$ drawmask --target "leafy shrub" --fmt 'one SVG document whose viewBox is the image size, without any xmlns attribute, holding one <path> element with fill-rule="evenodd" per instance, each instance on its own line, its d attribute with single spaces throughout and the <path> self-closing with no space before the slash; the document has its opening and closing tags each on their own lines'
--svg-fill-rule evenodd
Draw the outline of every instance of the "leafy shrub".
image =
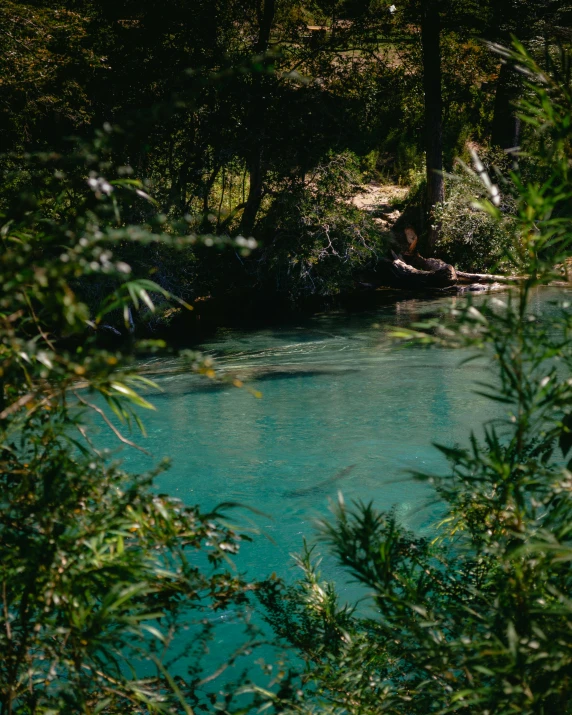
<svg viewBox="0 0 572 715">
<path fill-rule="evenodd" d="M 161 224 L 164 230 L 126 223 L 121 212 L 135 203 L 154 206 L 143 184 L 113 167 L 106 150 L 109 132 L 98 132 L 93 142 L 63 157 L 57 154 L 31 157 L 30 182 L 21 201 L 0 205 L 0 284 L 0 341 L 2 345 L 0 384 L 0 712 L 12 714 L 190 712 L 189 701 L 197 702 L 198 665 L 212 626 L 195 630 L 196 639 L 182 648 L 176 633 L 217 609 L 246 602 L 248 586 L 227 568 L 229 554 L 235 554 L 242 539 L 215 510 L 210 515 L 155 492 L 151 475 L 128 475 L 95 446 L 91 435 L 99 419 L 122 442 L 135 447 L 124 430 L 142 424 L 137 409 L 152 407 L 138 391 L 154 385 L 139 374 L 133 358 L 138 354 L 166 347 L 158 341 L 128 344 L 122 351 L 105 350 L 98 338 L 111 312 L 127 317 L 131 306 L 155 310 L 153 295 L 170 300 L 168 292 L 147 278 L 136 278 L 125 258 L 129 248 L 184 250 L 203 239 Z M 76 287 L 99 282 L 99 297 L 90 308 Z M 210 361 L 189 353 L 189 369 L 213 376 Z M 170 671 L 178 653 L 186 659 L 186 675 L 175 680 Z"/>
<path fill-rule="evenodd" d="M 296 182 L 276 198 L 259 228 L 265 244 L 258 270 L 267 275 L 278 290 L 294 299 L 312 294 L 329 295 L 353 288 L 355 272 L 374 263 L 383 252 L 387 240 L 370 217 L 350 202 L 359 189 L 361 177 L 355 157 L 348 152 L 331 156 L 316 169 L 304 184 Z"/>
<path fill-rule="evenodd" d="M 458 163 L 455 170 L 446 183 L 446 197 L 443 205 L 436 207 L 433 220 L 442 226 L 436 248 L 440 257 L 462 270 L 478 272 L 492 270 L 501 272 L 513 270 L 517 265 L 513 251 L 517 229 L 516 210 L 516 200 L 514 196 L 514 187 L 505 181 L 501 189 L 501 205 L 502 219 L 498 221 L 475 206 L 475 200 L 487 198 L 487 192 L 477 175 L 462 164 Z M 506 156 L 489 151 L 480 157 L 490 175 L 508 169 Z"/>
</svg>

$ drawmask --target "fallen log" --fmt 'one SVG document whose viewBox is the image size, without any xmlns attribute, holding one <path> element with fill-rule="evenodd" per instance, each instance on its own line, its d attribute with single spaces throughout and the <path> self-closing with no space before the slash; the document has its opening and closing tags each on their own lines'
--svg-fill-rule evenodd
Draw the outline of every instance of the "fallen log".
<svg viewBox="0 0 572 715">
<path fill-rule="evenodd" d="M 373 288 L 383 286 L 423 291 L 432 290 L 451 293 L 480 292 L 488 292 L 506 289 L 510 285 L 526 280 L 526 276 L 473 273 L 458 270 L 453 266 L 438 258 L 424 258 L 417 250 L 418 238 L 412 227 L 405 227 L 405 237 L 408 245 L 402 254 L 397 255 L 393 250 L 391 257 L 381 259 L 372 271 L 362 274 L 357 284 L 364 288 Z"/>
<path fill-rule="evenodd" d="M 438 274 L 453 284 L 457 282 L 457 271 L 453 266 L 438 258 L 423 258 L 419 253 L 409 254 L 407 253 L 402 256 L 395 257 L 401 259 L 407 264 L 421 271 L 429 272 Z"/>
<path fill-rule="evenodd" d="M 396 278 L 406 287 L 423 289 L 430 288 L 447 289 L 452 290 L 457 288 L 459 292 L 499 289 L 504 285 L 514 284 L 525 279 L 521 276 L 509 276 L 489 274 L 471 273 L 456 270 L 453 266 L 438 258 L 425 258 L 417 251 L 418 237 L 412 226 L 407 226 L 404 231 L 408 249 L 401 255 L 392 254 L 391 273 Z"/>
<path fill-rule="evenodd" d="M 458 283 L 464 285 L 476 283 L 481 284 L 497 283 L 508 284 L 513 284 L 525 280 L 525 276 L 509 276 L 490 274 L 482 274 L 457 271 Z"/>
<path fill-rule="evenodd" d="M 432 270 L 427 270 L 419 269 L 396 257 L 391 264 L 391 269 L 394 276 L 400 280 L 404 287 L 417 288 L 446 288 L 457 284 L 456 272 L 454 268 L 447 264 Z"/>
<path fill-rule="evenodd" d="M 424 258 L 417 253 L 411 254 L 398 255 L 393 254 L 393 260 L 390 264 L 392 276 L 397 279 L 398 285 L 406 288 L 419 290 L 434 289 L 464 292 L 471 291 L 498 290 L 508 285 L 515 284 L 525 279 L 521 276 L 507 276 L 491 274 L 481 274 L 458 271 L 451 265 L 439 259 L 433 258 Z"/>
</svg>

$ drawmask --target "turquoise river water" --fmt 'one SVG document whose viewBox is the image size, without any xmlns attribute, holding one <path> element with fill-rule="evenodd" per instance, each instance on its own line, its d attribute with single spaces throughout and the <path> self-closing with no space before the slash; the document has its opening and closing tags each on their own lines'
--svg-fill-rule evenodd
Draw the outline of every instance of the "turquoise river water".
<svg viewBox="0 0 572 715">
<path fill-rule="evenodd" d="M 478 432 L 482 423 L 500 412 L 485 399 L 474 394 L 475 381 L 490 379 L 485 362 L 462 363 L 467 354 L 449 349 L 413 347 L 397 350 L 387 337 L 388 326 L 408 325 L 429 315 L 444 315 L 451 307 L 451 297 L 437 300 L 406 299 L 361 314 L 327 313 L 279 327 L 247 332 L 223 329 L 202 349 L 215 357 L 219 376 L 237 376 L 263 396 L 256 398 L 250 391 L 185 372 L 178 360 L 158 359 L 146 362 L 144 371 L 156 380 L 162 391 L 151 398 L 158 410 L 143 415 L 149 437 L 138 441 L 152 454 L 152 458 L 130 449 L 121 453 L 128 470 L 143 471 L 164 456 L 172 458 L 172 468 L 160 476 L 156 488 L 206 510 L 223 501 L 238 502 L 264 513 L 266 517 L 238 509 L 231 514 L 231 521 L 254 524 L 261 533 L 236 558 L 237 568 L 258 579 L 274 572 L 291 579 L 294 575 L 291 553 L 301 549 L 303 536 L 313 539 L 313 520 L 328 513 L 329 505 L 340 490 L 346 500 L 372 501 L 380 510 L 395 507 L 402 521 L 421 533 L 439 518 L 440 506 L 430 486 L 408 477 L 409 469 L 443 474 L 448 464 L 432 443 L 465 444 L 472 428 Z M 218 656 L 240 640 L 231 614 L 221 614 L 217 640 Z M 344 598 L 352 599 L 361 594 L 327 558 L 323 567 L 327 576 L 335 579 Z M 549 289 L 536 297 L 534 309 L 561 295 Z"/>
<path fill-rule="evenodd" d="M 295 324 L 250 332 L 224 330 L 201 348 L 215 357 L 218 375 L 236 375 L 263 395 L 259 399 L 246 390 L 181 371 L 176 360 L 157 359 L 144 365 L 163 391 L 151 397 L 158 411 L 143 414 L 149 437 L 139 442 L 153 455 L 153 460 L 169 455 L 173 467 L 159 478 L 158 489 L 208 509 L 223 501 L 237 502 L 264 512 L 267 517 L 237 511 L 233 520 L 252 520 L 263 533 L 239 555 L 238 566 L 257 578 L 274 572 L 286 574 L 291 565 L 290 553 L 300 549 L 303 536 L 312 537 L 314 517 L 325 514 L 340 490 L 346 500 L 372 500 L 380 510 L 395 506 L 404 521 L 421 530 L 434 522 L 439 509 L 430 487 L 408 478 L 408 470 L 445 471 L 445 461 L 431 443 L 465 443 L 469 432 L 487 418 L 490 404 L 471 393 L 475 380 L 486 378 L 484 365 L 460 364 L 464 356 L 454 350 L 413 348 L 396 350 L 387 337 L 388 326 L 405 325 L 425 316 L 447 312 L 451 298 L 432 301 L 405 300 L 364 314 L 322 314 Z M 126 466 L 134 472 L 148 467 L 153 461 L 130 449 L 124 455 Z"/>
</svg>

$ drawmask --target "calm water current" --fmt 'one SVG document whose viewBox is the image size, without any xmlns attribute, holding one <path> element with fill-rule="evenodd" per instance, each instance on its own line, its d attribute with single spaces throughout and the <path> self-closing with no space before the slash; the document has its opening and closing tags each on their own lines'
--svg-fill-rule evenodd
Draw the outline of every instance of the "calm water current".
<svg viewBox="0 0 572 715">
<path fill-rule="evenodd" d="M 469 432 L 486 418 L 491 406 L 471 393 L 474 381 L 484 377 L 484 367 L 473 363 L 460 365 L 463 355 L 453 350 L 413 348 L 395 350 L 387 338 L 387 328 L 448 311 L 451 300 L 404 300 L 365 314 L 325 313 L 299 323 L 251 332 L 223 330 L 202 349 L 215 357 L 219 375 L 238 375 L 250 387 L 263 393 L 258 399 L 248 391 L 180 371 L 178 361 L 161 359 L 145 364 L 163 391 L 151 397 L 158 410 L 142 414 L 149 436 L 139 442 L 153 455 L 153 462 L 168 454 L 173 467 L 159 478 L 158 489 L 208 509 L 223 501 L 235 501 L 266 513 L 268 518 L 237 511 L 233 519 L 252 519 L 265 535 L 244 549 L 238 564 L 254 576 L 285 572 L 290 564 L 289 553 L 300 549 L 303 535 L 312 537 L 314 517 L 327 513 L 329 502 L 341 491 L 346 499 L 372 500 L 381 510 L 396 506 L 403 519 L 421 530 L 433 522 L 437 507 L 426 505 L 433 495 L 430 488 L 407 477 L 408 470 L 441 471 L 447 467 L 432 442 L 451 444 L 465 441 Z M 149 467 L 152 461 L 133 449 L 123 453 L 127 468 L 136 471 Z"/>
<path fill-rule="evenodd" d="M 235 521 L 251 520 L 262 533 L 237 558 L 238 567 L 254 578 L 276 573 L 293 576 L 291 553 L 301 548 L 303 536 L 313 537 L 313 519 L 328 513 L 328 505 L 340 489 L 346 500 L 373 501 L 380 510 L 395 506 L 403 522 L 422 532 L 437 520 L 440 508 L 430 486 L 410 479 L 408 469 L 442 473 L 448 465 L 431 443 L 466 443 L 469 433 L 493 415 L 496 408 L 472 392 L 475 381 L 489 378 L 484 362 L 460 363 L 466 355 L 452 350 L 413 348 L 396 350 L 387 339 L 387 326 L 407 325 L 428 315 L 444 315 L 452 303 L 449 298 L 436 300 L 405 300 L 362 314 L 328 313 L 285 326 L 249 332 L 222 330 L 203 349 L 214 356 L 220 375 L 236 375 L 263 395 L 258 399 L 248 391 L 182 372 L 178 361 L 159 359 L 145 364 L 164 392 L 152 398 L 158 410 L 144 415 L 149 437 L 141 442 L 156 460 L 168 454 L 173 467 L 159 478 L 158 489 L 208 509 L 223 501 L 239 502 L 265 513 L 267 518 L 239 510 L 230 517 Z M 124 454 L 126 466 L 133 471 L 149 468 L 151 460 L 131 449 Z M 338 582 L 348 599 L 357 593 L 333 564 L 326 561 L 324 570 Z M 556 297 L 555 291 L 546 291 L 536 299 L 538 305 Z"/>
</svg>

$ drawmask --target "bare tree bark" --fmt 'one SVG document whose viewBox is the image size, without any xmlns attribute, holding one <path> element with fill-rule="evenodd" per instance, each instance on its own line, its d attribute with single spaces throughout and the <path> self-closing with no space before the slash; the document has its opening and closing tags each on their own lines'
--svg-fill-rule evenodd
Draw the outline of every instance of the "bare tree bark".
<svg viewBox="0 0 572 715">
<path fill-rule="evenodd" d="M 422 9 L 421 26 L 421 35 L 423 59 L 423 79 L 425 103 L 425 139 L 427 186 L 427 209 L 430 221 L 428 234 L 427 247 L 429 255 L 433 253 L 440 227 L 431 220 L 432 207 L 444 201 L 443 160 L 442 120 L 441 52 L 440 41 L 441 23 L 438 5 L 438 0 L 424 0 Z"/>
<path fill-rule="evenodd" d="M 250 235 L 254 227 L 262 199 L 263 178 L 266 173 L 263 168 L 263 157 L 262 142 L 259 140 L 258 146 L 254 147 L 249 158 L 248 164 L 249 182 L 249 189 L 239 228 L 240 233 L 244 235 Z"/>
<path fill-rule="evenodd" d="M 213 170 L 205 183 L 202 188 L 203 194 L 203 212 L 205 218 L 209 211 L 209 199 L 211 191 L 217 176 L 223 164 L 218 163 L 220 164 L 216 164 Z"/>
<path fill-rule="evenodd" d="M 255 48 L 256 54 L 260 55 L 268 51 L 271 32 L 275 14 L 275 0 L 259 0 L 257 8 L 257 12 L 259 27 L 259 34 L 257 43 Z"/>
</svg>

